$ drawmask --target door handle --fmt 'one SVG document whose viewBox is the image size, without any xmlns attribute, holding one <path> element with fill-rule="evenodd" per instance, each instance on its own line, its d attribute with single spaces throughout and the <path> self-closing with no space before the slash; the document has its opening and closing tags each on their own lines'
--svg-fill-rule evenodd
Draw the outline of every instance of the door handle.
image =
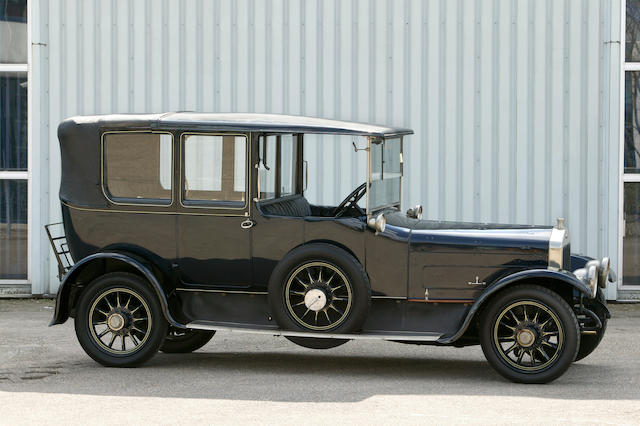
<svg viewBox="0 0 640 426">
<path fill-rule="evenodd" d="M 254 226 L 255 224 L 255 222 L 250 219 L 245 219 L 240 225 L 242 229 L 248 229 Z"/>
</svg>

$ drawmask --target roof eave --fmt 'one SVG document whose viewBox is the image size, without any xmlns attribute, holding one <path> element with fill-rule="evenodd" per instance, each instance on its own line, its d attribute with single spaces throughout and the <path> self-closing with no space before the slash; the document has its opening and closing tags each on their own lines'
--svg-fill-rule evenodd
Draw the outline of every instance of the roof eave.
<svg viewBox="0 0 640 426">
<path fill-rule="evenodd" d="M 392 129 L 388 132 L 366 132 L 350 129 L 327 128 L 296 126 L 280 126 L 242 125 L 238 125 L 238 123 L 199 122 L 172 121 L 166 119 L 153 122 L 151 126 L 154 129 L 187 129 L 218 130 L 244 132 L 267 133 L 292 133 L 315 134 L 338 135 L 376 137 L 382 138 L 397 137 L 414 134 L 413 130 L 409 129 Z"/>
</svg>

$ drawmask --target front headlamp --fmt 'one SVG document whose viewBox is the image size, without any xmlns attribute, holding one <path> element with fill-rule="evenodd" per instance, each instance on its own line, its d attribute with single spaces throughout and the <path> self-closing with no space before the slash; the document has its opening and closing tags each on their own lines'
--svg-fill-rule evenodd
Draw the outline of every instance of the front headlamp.
<svg viewBox="0 0 640 426">
<path fill-rule="evenodd" d="M 599 270 L 598 279 L 599 286 L 604 289 L 605 287 L 606 289 L 606 283 L 609 277 L 610 273 L 610 260 L 608 257 L 604 257 L 600 262 L 600 266 Z"/>
<path fill-rule="evenodd" d="M 607 280 L 610 276 L 610 259 L 606 257 L 600 260 L 591 260 L 587 262 L 584 268 L 581 268 L 574 271 L 574 275 L 588 286 L 591 293 L 591 298 L 596 296 L 598 287 L 605 289 L 606 287 Z"/>
<path fill-rule="evenodd" d="M 586 284 L 587 284 L 591 292 L 591 296 L 592 298 L 596 296 L 598 285 L 598 267 L 595 265 L 591 265 L 587 264 Z"/>
</svg>

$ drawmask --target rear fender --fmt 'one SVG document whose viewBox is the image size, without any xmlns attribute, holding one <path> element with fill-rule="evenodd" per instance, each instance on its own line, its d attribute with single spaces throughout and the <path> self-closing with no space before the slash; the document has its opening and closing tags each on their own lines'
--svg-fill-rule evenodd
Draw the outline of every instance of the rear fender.
<svg viewBox="0 0 640 426">
<path fill-rule="evenodd" d="M 168 304 L 166 295 L 160 283 L 156 277 L 147 266 L 132 257 L 120 253 L 106 252 L 101 252 L 86 257 L 77 263 L 67 272 L 63 278 L 57 294 L 54 316 L 49 325 L 62 324 L 68 319 L 71 311 L 70 298 L 72 291 L 76 286 L 78 277 L 85 269 L 106 259 L 121 262 L 128 267 L 133 268 L 149 282 L 150 286 L 154 289 L 162 308 L 163 314 L 168 322 L 172 325 L 177 327 L 184 328 L 184 326 L 176 321 L 172 316 L 168 308 Z"/>
<path fill-rule="evenodd" d="M 541 279 L 548 282 L 552 281 L 556 283 L 560 286 L 565 286 L 589 297 L 590 291 L 587 285 L 570 273 L 565 271 L 558 271 L 543 269 L 534 269 L 532 270 L 527 270 L 512 274 L 497 281 L 486 288 L 479 298 L 475 300 L 458 331 L 454 334 L 449 336 L 444 336 L 438 340 L 438 343 L 445 344 L 451 344 L 460 338 L 466 331 L 477 313 L 489 298 L 506 287 L 516 285 L 532 279 Z"/>
</svg>

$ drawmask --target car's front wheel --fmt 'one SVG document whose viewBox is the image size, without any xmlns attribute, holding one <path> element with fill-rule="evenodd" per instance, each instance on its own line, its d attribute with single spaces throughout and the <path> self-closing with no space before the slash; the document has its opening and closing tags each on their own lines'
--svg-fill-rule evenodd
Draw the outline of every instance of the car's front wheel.
<svg viewBox="0 0 640 426">
<path fill-rule="evenodd" d="M 556 293 L 546 288 L 533 285 L 522 285 L 504 291 L 490 301 L 481 318 L 480 330 L 481 346 L 488 361 L 497 372 L 514 382 L 527 383 L 547 383 L 557 378 L 564 373 L 575 359 L 580 343 L 580 330 L 575 314 L 567 303 Z"/>
<path fill-rule="evenodd" d="M 130 273 L 115 272 L 104 275 L 91 282 L 83 292 L 77 305 L 75 328 L 79 342 L 87 354 L 96 361 L 106 366 L 128 367 L 140 364 L 152 357 L 157 352 L 167 333 L 167 323 L 164 317 L 158 299 L 145 280 L 138 276 Z"/>
</svg>

